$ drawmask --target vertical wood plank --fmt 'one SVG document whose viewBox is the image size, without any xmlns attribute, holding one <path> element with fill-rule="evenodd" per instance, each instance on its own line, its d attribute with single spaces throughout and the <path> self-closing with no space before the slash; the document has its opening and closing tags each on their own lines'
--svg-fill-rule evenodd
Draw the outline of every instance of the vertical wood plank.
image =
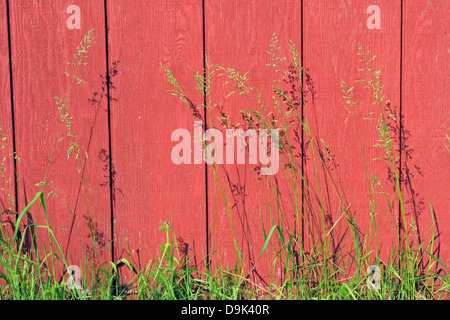
<svg viewBox="0 0 450 320">
<path fill-rule="evenodd" d="M 171 150 L 178 143 L 171 141 L 172 132 L 177 129 L 186 129 L 192 133 L 194 126 L 194 119 L 185 103 L 166 91 L 173 88 L 168 82 L 160 63 L 170 69 L 188 96 L 195 96 L 195 81 L 190 68 L 197 70 L 202 69 L 203 53 L 202 26 L 202 4 L 201 0 L 191 1 L 159 0 L 155 1 L 137 1 L 108 2 L 108 9 L 110 36 L 110 62 L 119 61 L 118 75 L 114 85 L 114 99 L 111 103 L 112 141 L 112 160 L 114 168 L 114 233 L 116 258 L 131 258 L 136 268 L 143 267 L 152 259 L 157 259 L 162 253 L 159 246 L 166 242 L 166 234 L 158 229 L 164 222 L 170 223 L 171 242 L 174 230 L 181 254 L 194 258 L 190 261 L 201 266 L 202 259 L 206 256 L 206 210 L 204 166 L 191 164 L 175 165 L 171 159 Z M 191 101 L 198 106 L 203 102 L 200 98 Z"/>
<path fill-rule="evenodd" d="M 266 177 L 259 175 L 259 166 L 250 164 L 246 157 L 246 164 L 228 164 L 208 166 L 209 218 L 209 226 L 213 264 L 216 269 L 232 268 L 237 264 L 244 267 L 245 274 L 241 275 L 260 285 L 272 282 L 280 282 L 286 270 L 278 263 L 275 267 L 271 264 L 275 259 L 279 242 L 277 232 L 274 233 L 269 245 L 269 249 L 259 261 L 259 257 L 265 241 L 264 234 L 268 234 L 273 225 L 279 225 L 289 239 L 288 231 L 297 235 L 301 232 L 298 227 L 302 212 L 295 212 L 290 204 L 289 192 L 284 177 L 285 169 L 281 164 L 277 175 Z M 277 45 L 282 47 L 281 55 L 289 56 L 288 39 L 292 40 L 300 55 L 301 29 L 301 7 L 299 1 L 258 1 L 205 1 L 206 27 L 206 54 L 211 64 L 222 65 L 226 68 L 233 68 L 242 75 L 248 72 L 249 86 L 255 86 L 261 93 L 267 112 L 275 112 L 272 85 L 278 76 L 274 68 L 266 65 L 272 62 L 268 53 L 273 32 L 280 38 Z M 239 124 L 238 128 L 244 130 L 252 128 L 246 125 L 241 112 L 250 109 L 261 111 L 255 102 L 255 94 L 248 101 L 239 95 L 227 96 L 233 89 L 233 84 L 222 86 L 227 81 L 226 76 L 216 77 L 212 90 L 211 114 L 208 118 L 208 128 L 221 128 L 226 139 L 225 127 L 220 123 L 222 117 L 226 116 L 232 125 Z M 273 189 L 267 188 L 269 180 L 275 187 L 278 196 L 278 203 Z M 301 187 L 297 193 L 301 198 Z M 239 264 L 239 254 L 243 260 Z M 279 257 L 278 262 L 283 259 Z"/>
<path fill-rule="evenodd" d="M 13 150 L 13 141 L 12 124 L 11 105 L 10 72 L 8 37 L 7 12 L 6 0 L 0 1 L 0 93 L 0 125 L 1 129 L 0 134 L 0 213 L 1 211 L 0 221 L 14 221 L 15 201 L 15 192 Z M 6 223 L 7 228 L 11 227 Z"/>
<path fill-rule="evenodd" d="M 390 105 L 399 117 L 400 31 L 400 1 L 377 1 L 381 14 L 381 29 L 369 29 L 366 22 L 370 15 L 366 13 L 367 8 L 374 3 L 367 1 L 348 1 L 304 0 L 304 64 L 306 68 L 306 78 L 305 82 L 306 96 L 305 114 L 310 124 L 315 150 L 321 152 L 322 162 L 318 156 L 314 161 L 311 143 L 307 143 L 307 162 L 306 166 L 308 183 L 318 198 L 309 197 L 310 206 L 316 204 L 317 214 L 321 215 L 321 210 L 317 203 L 322 202 L 327 232 L 333 228 L 329 238 L 333 252 L 341 255 L 348 262 L 353 261 L 346 253 L 355 254 L 355 246 L 349 239 L 356 239 L 344 213 L 346 208 L 359 227 L 360 246 L 377 250 L 385 258 L 397 243 L 398 201 L 395 197 L 394 184 L 383 159 L 384 149 L 375 147 L 379 138 L 377 127 L 380 111 L 379 106 L 373 104 L 373 93 L 354 84 L 353 80 L 364 79 L 364 73 L 358 72 L 356 68 L 363 68 L 364 64 L 358 61 L 358 44 L 362 44 L 364 51 L 371 50 L 371 56 L 376 55 L 376 60 L 371 63 L 376 70 L 381 70 L 381 79 L 387 99 L 391 99 Z M 375 187 L 377 194 L 373 196 L 375 220 L 378 227 L 378 247 L 374 238 L 367 238 L 368 232 L 375 234 L 371 217 L 371 205 L 369 197 L 373 174 L 384 188 Z M 349 88 L 355 86 L 353 99 L 360 104 L 351 107 L 355 112 L 358 126 L 347 109 L 341 86 L 341 80 L 345 81 Z M 398 131 L 392 130 L 394 151 L 398 155 Z M 398 120 L 391 123 L 394 128 L 398 126 Z M 390 201 L 393 210 L 386 210 Z M 365 162 L 360 148 L 364 148 Z M 386 192 L 388 201 L 382 194 L 378 192 Z"/>
<path fill-rule="evenodd" d="M 105 59 L 104 10 L 102 1 L 89 2 L 81 1 L 47 1 L 27 1 L 23 2 L 11 1 L 11 21 L 15 112 L 17 139 L 17 150 L 21 160 L 18 166 L 19 188 L 19 210 L 24 208 L 42 188 L 35 185 L 44 180 L 48 163 L 57 132 L 60 116 L 54 97 L 65 98 L 69 90 L 71 78 L 66 76 L 65 72 L 73 73 L 73 68 L 66 62 L 74 62 L 78 46 L 90 29 L 95 29 L 93 35 L 94 39 L 87 58 L 88 65 L 81 67 L 77 75 L 86 82 L 79 86 L 74 84 L 68 103 L 68 113 L 72 118 L 72 131 L 78 135 L 75 141 L 89 154 L 89 160 L 85 162 L 85 154 L 80 154 L 81 161 L 77 161 L 74 154 L 68 160 L 68 150 L 72 140 L 67 135 L 68 129 L 64 122 L 57 138 L 64 140 L 58 141 L 50 164 L 45 193 L 50 224 L 69 263 L 84 266 L 84 257 L 86 253 L 91 263 L 95 248 L 98 260 L 110 259 L 110 202 L 108 189 L 102 186 L 105 182 L 104 164 L 99 156 L 103 150 L 109 150 L 106 105 L 106 97 L 97 103 L 91 99 L 100 99 L 104 85 L 102 80 L 106 71 Z M 78 5 L 81 10 L 81 29 L 68 29 L 66 21 L 70 15 L 66 12 L 69 5 Z M 35 205 L 30 212 L 33 223 L 47 225 L 44 212 Z M 48 235 L 43 229 L 37 228 L 39 241 L 48 240 Z M 40 241 L 40 252 L 43 253 L 43 245 Z"/>
<path fill-rule="evenodd" d="M 422 240 L 427 245 L 434 235 L 436 239 L 433 247 L 427 247 L 430 251 L 448 266 L 450 262 L 450 252 L 448 248 L 449 239 L 449 219 L 448 210 L 450 206 L 449 185 L 448 178 L 450 174 L 450 154 L 444 146 L 450 144 L 446 136 L 450 136 L 449 77 L 449 46 L 448 17 L 450 13 L 448 1 L 440 1 L 416 2 L 404 1 L 403 44 L 403 111 L 404 115 L 402 164 L 406 207 L 407 229 L 410 239 L 416 244 Z M 429 211 L 432 206 L 435 217 Z M 417 226 L 412 225 L 413 220 Z M 433 227 L 434 219 L 436 223 Z"/>
</svg>

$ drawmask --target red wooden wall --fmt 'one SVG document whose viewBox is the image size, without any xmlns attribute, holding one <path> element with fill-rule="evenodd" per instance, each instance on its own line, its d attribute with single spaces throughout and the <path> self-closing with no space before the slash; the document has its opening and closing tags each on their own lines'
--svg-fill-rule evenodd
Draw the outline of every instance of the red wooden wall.
<svg viewBox="0 0 450 320">
<path fill-rule="evenodd" d="M 444 147 L 450 126 L 449 93 L 448 1 L 332 0 L 167 0 L 133 1 L 129 0 L 23 1 L 0 0 L 0 125 L 10 147 L 0 149 L 0 160 L 6 157 L 4 176 L 10 183 L 1 182 L 0 203 L 3 212 L 22 210 L 40 188 L 36 184 L 44 180 L 48 166 L 47 188 L 49 220 L 63 249 L 74 264 L 80 263 L 86 250 L 92 254 L 94 235 L 99 260 L 129 258 L 139 267 L 160 252 L 159 244 L 165 242 L 165 233 L 156 230 L 164 221 L 171 221 L 179 246 L 199 263 L 206 257 L 214 266 L 235 265 L 237 244 L 248 269 L 255 268 L 259 283 L 267 278 L 275 251 L 271 251 L 255 265 L 264 243 L 261 220 L 267 233 L 273 224 L 282 224 L 291 232 L 308 236 L 302 225 L 307 218 L 289 204 L 289 184 L 283 177 L 284 168 L 280 168 L 278 191 L 285 202 L 283 216 L 269 214 L 269 206 L 260 192 L 266 182 L 255 179 L 253 165 L 217 165 L 217 176 L 212 167 L 202 164 L 176 165 L 171 162 L 171 133 L 178 128 L 193 130 L 193 118 L 186 104 L 168 93 L 170 87 L 159 62 L 170 68 L 186 94 L 201 111 L 200 116 L 208 127 L 214 126 L 202 113 L 203 97 L 197 92 L 190 67 L 201 72 L 207 57 L 211 62 L 235 68 L 243 73 L 250 71 L 251 84 L 262 88 L 262 98 L 270 102 L 274 70 L 267 68 L 270 39 L 275 31 L 287 55 L 287 39 L 293 40 L 303 62 L 307 103 L 301 116 L 309 118 L 312 136 L 320 138 L 329 146 L 337 166 L 332 175 L 324 164 L 316 176 L 321 183 L 324 209 L 331 227 L 340 218 L 344 205 L 364 231 L 370 223 L 367 177 L 375 172 L 388 194 L 395 194 L 383 160 L 374 161 L 383 151 L 373 147 L 377 142 L 376 120 L 365 120 L 374 108 L 370 92 L 355 88 L 359 131 L 355 127 L 342 99 L 341 78 L 349 83 L 359 78 L 358 43 L 377 57 L 373 67 L 381 70 L 384 92 L 395 115 L 393 140 L 402 177 L 402 192 L 408 224 L 415 220 L 421 234 L 432 225 L 431 206 L 437 221 L 437 254 L 444 263 L 450 264 L 450 211 L 450 155 Z M 67 159 L 70 137 L 57 143 L 49 167 L 48 163 L 60 117 L 53 97 L 64 98 L 72 80 L 63 73 L 73 71 L 66 62 L 73 61 L 77 46 L 89 29 L 95 29 L 86 65 L 78 74 L 86 83 L 74 86 L 68 104 L 78 142 L 90 156 Z M 398 240 L 395 226 L 399 226 L 399 198 L 392 198 L 393 210 L 385 214 L 379 207 L 380 253 L 387 253 Z M 217 82 L 213 85 L 215 104 L 227 106 L 227 114 L 233 122 L 241 121 L 241 100 L 225 97 L 227 89 Z M 301 162 L 307 182 L 316 179 L 309 146 L 304 142 Z M 66 24 L 70 4 L 81 8 L 81 29 L 69 29 Z M 368 29 L 366 22 L 370 15 L 366 11 L 371 4 L 381 9 L 381 29 Z M 36 207 L 29 214 L 36 224 L 45 224 L 44 212 Z M 337 241 L 346 232 L 338 224 L 332 234 Z M 17 151 L 17 178 L 14 177 L 14 162 L 7 154 Z M 232 204 L 224 206 L 219 184 Z M 333 193 L 337 185 L 342 187 L 341 203 Z M 300 194 L 301 207 L 305 208 L 311 199 Z M 366 169 L 362 158 L 360 144 L 365 147 Z M 68 132 L 63 124 L 59 138 Z M 8 204 L 8 194 L 18 203 Z"/>
</svg>

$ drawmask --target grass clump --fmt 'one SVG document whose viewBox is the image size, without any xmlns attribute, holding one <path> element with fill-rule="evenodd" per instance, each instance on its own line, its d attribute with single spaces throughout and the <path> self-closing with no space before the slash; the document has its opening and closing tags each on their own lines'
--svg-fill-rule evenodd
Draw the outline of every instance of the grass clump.
<svg viewBox="0 0 450 320">
<path fill-rule="evenodd" d="M 349 84 L 342 78 L 341 83 L 344 105 L 354 126 L 364 167 L 369 211 L 367 227 L 358 225 L 362 213 L 351 210 L 351 201 L 346 198 L 346 186 L 340 182 L 339 170 L 331 148 L 318 132 L 316 119 L 310 119 L 310 110 L 314 109 L 316 93 L 312 76 L 305 72 L 294 44 L 288 41 L 289 58 L 282 56 L 278 38 L 274 33 L 268 54 L 270 59 L 269 68 L 273 68 L 276 78 L 273 82 L 271 100 L 264 100 L 268 95 L 251 84 L 249 75 L 223 65 L 213 64 L 207 59 L 204 71 L 194 73 L 195 84 L 204 101 L 201 105 L 193 106 L 194 99 L 185 95 L 179 83 L 169 69 L 162 65 L 169 82 L 174 88 L 171 93 L 187 103 L 194 117 L 205 113 L 204 127 L 224 130 L 228 128 L 250 129 L 275 129 L 280 131 L 281 176 L 260 176 L 256 170 L 252 180 L 259 188 L 260 205 L 264 209 L 248 208 L 246 214 L 252 218 L 262 216 L 258 227 L 262 235 L 262 250 L 257 260 L 243 253 L 248 249 L 238 245 L 233 202 L 226 182 L 232 169 L 212 163 L 213 187 L 224 203 L 213 206 L 214 210 L 222 206 L 229 221 L 237 262 L 233 275 L 241 279 L 246 297 L 253 298 L 260 296 L 281 299 L 431 299 L 447 297 L 448 267 L 435 255 L 437 234 L 435 216 L 430 203 L 431 227 L 418 236 L 417 219 L 407 214 L 399 166 L 400 142 L 398 125 L 399 117 L 393 110 L 383 91 L 381 72 L 373 67 L 375 57 L 358 45 L 360 78 Z M 362 138 L 360 114 L 356 111 L 360 104 L 353 98 L 356 86 L 360 97 L 361 92 L 369 93 L 374 107 L 369 112 L 372 120 L 364 123 L 376 130 L 378 141 L 373 147 L 382 152 L 372 152 Z M 371 172 L 368 154 L 379 154 L 389 175 L 384 182 L 378 178 L 375 171 Z M 257 277 L 253 272 L 265 258 L 268 263 L 269 285 L 259 289 Z M 233 112 L 228 113 L 223 105 L 230 96 L 238 96 L 233 102 L 247 107 L 240 110 L 241 118 L 233 123 Z M 383 235 L 388 234 L 385 221 L 389 222 L 388 226 L 395 241 L 386 253 L 381 251 Z M 294 216 L 288 216 L 279 184 L 288 186 L 288 204 Z M 328 202 L 335 203 L 336 217 L 330 217 Z M 224 86 L 217 95 L 212 92 L 217 82 Z M 279 278 L 280 265 L 284 276 Z M 362 199 L 351 199 L 357 202 Z M 210 214 L 215 217 L 216 211 Z"/>
</svg>

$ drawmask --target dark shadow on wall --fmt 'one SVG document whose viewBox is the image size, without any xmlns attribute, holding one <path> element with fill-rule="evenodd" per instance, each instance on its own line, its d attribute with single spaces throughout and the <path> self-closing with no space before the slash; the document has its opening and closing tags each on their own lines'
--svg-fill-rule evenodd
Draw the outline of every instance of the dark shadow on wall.
<svg viewBox="0 0 450 320">
<path fill-rule="evenodd" d="M 108 112 L 108 101 L 119 101 L 110 94 L 117 88 L 114 85 L 114 79 L 118 74 L 118 70 L 120 61 L 114 61 L 109 71 L 109 76 L 100 75 L 101 81 L 101 86 L 100 91 L 94 92 L 88 101 L 95 110 L 94 118 L 91 125 L 88 142 L 86 146 L 86 154 L 90 153 L 92 139 L 94 134 L 94 130 L 97 123 L 98 116 L 100 112 Z M 93 242 L 87 245 L 87 253 L 89 258 L 94 259 L 105 250 L 106 247 L 111 241 L 95 220 L 96 219 L 88 214 L 82 215 L 86 221 L 86 225 L 90 231 L 89 238 Z M 101 149 L 98 154 L 100 161 L 104 163 L 105 181 L 101 186 L 108 186 L 111 180 L 113 187 L 113 203 L 115 200 L 115 193 L 116 189 L 114 184 L 116 172 L 113 168 L 113 176 L 110 177 L 109 162 L 110 155 L 105 149 Z M 80 181 L 76 199 L 72 213 L 73 216 L 71 225 L 69 229 L 68 240 L 65 252 L 67 256 L 70 245 L 73 231 L 77 216 L 78 206 L 82 192 L 83 182 Z M 88 159 L 85 158 L 81 172 L 81 180 L 85 175 Z"/>
<path fill-rule="evenodd" d="M 424 177 L 421 169 L 415 160 L 415 152 L 410 141 L 411 136 L 411 132 L 407 126 L 404 115 L 400 115 L 399 106 L 392 106 L 387 102 L 386 111 L 394 116 L 393 119 L 400 119 L 400 121 L 395 121 L 391 119 L 388 124 L 394 143 L 400 146 L 400 180 L 405 210 L 405 217 L 410 220 L 405 221 L 410 225 L 405 226 L 402 218 L 400 208 L 399 227 L 402 233 L 401 240 L 405 246 L 405 232 L 408 232 L 410 239 L 418 239 L 412 242 L 414 246 L 419 247 L 422 242 L 423 244 L 420 248 L 419 253 L 422 258 L 419 261 L 419 267 L 423 269 L 427 268 L 431 260 L 425 258 L 425 253 L 423 250 L 431 240 L 437 240 L 437 244 L 432 253 L 435 257 L 440 258 L 441 244 L 439 226 L 436 213 L 433 208 L 432 222 L 428 224 L 424 215 L 427 210 L 424 197 L 417 191 L 416 184 L 418 180 Z M 434 239 L 426 235 L 431 227 L 435 233 Z M 393 174 L 390 170 L 388 173 L 392 183 L 394 183 L 394 178 Z"/>
</svg>

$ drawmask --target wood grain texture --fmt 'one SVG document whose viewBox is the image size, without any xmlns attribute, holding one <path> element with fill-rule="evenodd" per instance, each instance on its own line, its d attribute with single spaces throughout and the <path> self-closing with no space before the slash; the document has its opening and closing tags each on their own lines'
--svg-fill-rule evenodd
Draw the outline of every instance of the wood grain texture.
<svg viewBox="0 0 450 320">
<path fill-rule="evenodd" d="M 428 247 L 430 251 L 448 266 L 450 262 L 450 252 L 448 248 L 449 239 L 449 215 L 450 201 L 448 181 L 450 174 L 450 154 L 444 146 L 448 141 L 446 135 L 450 136 L 449 77 L 450 66 L 449 61 L 449 43 L 448 18 L 450 9 L 448 1 L 440 1 L 416 2 L 404 1 L 403 44 L 403 112 L 404 116 L 403 129 L 403 138 L 402 167 L 404 182 L 403 186 L 405 195 L 407 224 L 406 228 L 412 240 L 416 244 L 421 241 L 428 243 L 432 237 L 433 232 L 436 237 L 434 248 Z M 435 216 L 433 219 L 429 208 L 432 207 Z M 412 221 L 416 221 L 416 226 L 412 225 Z M 434 219 L 436 223 L 433 227 Z"/>
<path fill-rule="evenodd" d="M 284 176 L 285 168 L 281 165 L 277 174 L 268 178 L 260 175 L 259 165 L 252 165 L 246 157 L 246 164 L 232 164 L 216 165 L 215 174 L 212 166 L 208 166 L 209 208 L 209 227 L 213 264 L 215 268 L 231 268 L 237 263 L 244 267 L 245 274 L 241 275 L 260 285 L 272 282 L 281 282 L 286 271 L 281 265 L 283 258 L 279 257 L 276 266 L 271 265 L 275 258 L 280 244 L 276 231 L 270 241 L 268 249 L 259 260 L 264 244 L 265 237 L 273 226 L 277 225 L 285 231 L 286 239 L 290 239 L 287 231 L 299 235 L 301 212 L 295 212 L 290 204 L 289 194 Z M 222 65 L 226 68 L 233 68 L 243 76 L 248 71 L 249 87 L 253 86 L 261 92 L 261 98 L 268 113 L 274 111 L 272 83 L 279 77 L 274 68 L 266 65 L 272 62 L 268 53 L 274 32 L 279 38 L 278 46 L 282 47 L 281 55 L 289 56 L 288 39 L 292 40 L 300 53 L 301 28 L 300 30 L 301 7 L 298 1 L 258 1 L 205 1 L 206 54 L 211 64 Z M 217 77 L 212 89 L 211 115 L 208 119 L 208 127 L 222 129 L 225 138 L 226 133 L 220 117 L 228 117 L 229 122 L 243 130 L 259 128 L 252 123 L 246 124 L 241 112 L 250 109 L 261 111 L 256 102 L 256 92 L 249 94 L 249 100 L 237 94 L 227 97 L 227 94 L 234 90 L 233 84 L 223 85 L 227 80 L 225 76 Z M 239 263 L 237 251 L 241 252 L 242 261 Z"/>
<path fill-rule="evenodd" d="M 6 0 L 0 1 L 0 93 L 0 126 L 1 128 L 0 135 L 0 213 L 1 211 L 0 221 L 14 221 L 14 215 L 12 214 L 15 210 L 15 194 L 14 189 L 15 185 L 14 178 L 13 145 L 11 106 L 10 75 L 8 35 Z M 6 224 L 8 230 L 11 225 Z"/>
<path fill-rule="evenodd" d="M 72 70 L 68 63 L 88 30 L 95 28 L 87 64 L 78 75 L 87 82 L 74 87 L 68 104 L 78 144 L 90 153 L 87 165 L 80 161 L 84 183 L 81 187 L 77 160 L 66 158 L 70 142 L 64 123 L 51 163 L 46 192 L 55 195 L 47 198 L 50 223 L 64 252 L 73 264 L 80 264 L 86 250 L 92 256 L 94 244 L 99 251 L 99 261 L 109 259 L 112 239 L 115 259 L 128 258 L 138 270 L 162 254 L 159 245 L 166 242 L 166 234 L 157 227 L 169 221 L 171 241 L 177 241 L 181 254 L 193 257 L 192 263 L 201 267 L 208 252 L 213 269 L 233 268 L 238 260 L 236 249 L 240 250 L 246 278 L 259 285 L 285 280 L 284 257 L 278 257 L 276 266 L 271 265 L 281 245 L 278 233 L 274 232 L 267 251 L 258 259 L 269 231 L 275 224 L 281 227 L 287 240 L 290 234 L 306 240 L 305 249 L 310 252 L 319 244 L 307 240 L 323 231 L 318 223 L 323 212 L 332 249 L 337 254 L 355 253 L 354 230 L 346 223 L 345 208 L 358 226 L 359 246 L 377 251 L 384 259 L 397 245 L 399 224 L 416 244 L 433 239 L 432 229 L 436 238 L 432 252 L 445 263 L 450 264 L 448 213 L 450 202 L 448 183 L 450 154 L 445 147 L 450 135 L 448 18 L 449 6 L 447 0 L 414 1 L 325 0 L 187 0 L 107 1 L 107 9 L 104 1 L 10 1 L 14 94 L 11 98 L 6 0 L 0 0 L 0 125 L 10 147 L 0 149 L 0 161 L 6 157 L 4 177 L 0 171 L 0 207 L 3 221 L 13 217 L 5 212 L 13 208 L 14 188 L 11 99 L 14 103 L 18 173 L 19 211 L 42 189 L 35 185 L 44 179 L 60 117 L 54 97 L 65 97 L 71 80 L 63 74 Z M 194 121 L 206 121 L 208 128 L 219 128 L 224 132 L 223 117 L 247 130 L 241 111 L 256 108 L 255 97 L 227 96 L 232 89 L 218 73 L 212 86 L 211 109 L 204 114 L 202 94 L 198 92 L 190 67 L 203 75 L 205 53 L 210 63 L 234 68 L 242 75 L 248 71 L 249 85 L 259 89 L 267 111 L 274 111 L 272 84 L 280 76 L 270 65 L 269 47 L 273 33 L 277 34 L 282 56 L 290 56 L 288 39 L 292 40 L 304 64 L 305 101 L 302 120 L 308 120 L 314 142 L 298 137 L 292 142 L 300 169 L 295 172 L 296 189 L 289 178 L 290 169 L 282 155 L 278 174 L 267 178 L 258 175 L 259 165 L 238 165 L 173 164 L 171 157 L 172 148 L 178 143 L 170 140 L 175 129 L 194 131 Z M 375 146 L 379 141 L 379 106 L 373 104 L 372 92 L 353 82 L 365 76 L 356 69 L 363 67 L 358 55 L 358 44 L 375 56 L 373 68 L 380 71 L 388 108 L 395 118 L 388 121 L 395 156 L 402 175 L 401 188 L 405 205 L 406 225 L 399 219 L 401 213 L 392 168 L 388 169 L 384 149 Z M 174 88 L 168 83 L 160 62 L 170 69 L 198 113 L 196 119 L 190 107 L 166 91 Z M 78 5 L 81 9 L 81 30 L 69 30 L 66 25 L 68 5 Z M 381 29 L 369 29 L 367 7 L 377 4 L 381 11 Z M 354 87 L 354 118 L 346 107 L 341 80 Z M 46 225 L 43 211 L 33 207 L 27 220 Z M 378 231 L 378 243 L 374 237 L 371 214 L 375 214 Z M 108 49 L 105 40 L 105 22 L 109 30 Z M 39 239 L 48 238 L 44 230 L 38 229 Z M 313 148 L 321 154 L 313 158 Z M 300 183 L 303 172 L 307 183 Z"/>
<path fill-rule="evenodd" d="M 203 100 L 195 91 L 195 80 L 190 69 L 201 70 L 203 65 L 202 32 L 202 1 L 189 1 L 159 0 L 155 1 L 128 1 L 108 3 L 110 38 L 110 62 L 119 61 L 118 73 L 112 94 L 114 98 L 111 104 L 112 138 L 112 160 L 114 168 L 114 233 L 116 258 L 131 258 L 135 267 L 143 267 L 152 259 L 162 255 L 160 245 L 166 242 L 166 234 L 158 229 L 164 222 L 170 223 L 171 242 L 175 234 L 181 253 L 190 257 L 195 256 L 191 261 L 201 267 L 201 261 L 206 255 L 206 224 L 205 169 L 202 165 L 187 164 L 175 165 L 171 159 L 171 150 L 178 143 L 171 141 L 172 132 L 177 129 L 186 129 L 192 132 L 194 128 L 194 119 L 188 106 L 166 90 L 174 89 L 168 82 L 160 62 L 172 71 L 174 76 L 195 105 L 200 106 Z"/>
<path fill-rule="evenodd" d="M 109 150 L 106 104 L 106 97 L 99 103 L 92 102 L 91 99 L 100 99 L 106 70 L 103 2 L 71 1 L 22 1 L 12 1 L 11 6 L 12 44 L 15 114 L 17 134 L 17 151 L 21 159 L 18 165 L 19 193 L 19 211 L 32 200 L 37 192 L 42 188 L 35 185 L 44 179 L 60 117 L 54 97 L 65 98 L 70 86 L 70 78 L 65 75 L 66 71 L 72 74 L 73 70 L 66 62 L 74 62 L 74 56 L 81 41 L 90 29 L 95 29 L 93 42 L 88 54 L 87 65 L 79 70 L 78 76 L 87 82 L 73 87 L 68 104 L 69 115 L 73 117 L 72 129 L 78 136 L 75 141 L 90 155 L 88 162 L 82 152 L 80 161 L 76 161 L 73 154 L 68 160 L 68 149 L 72 140 L 67 136 L 68 128 L 63 124 L 58 139 L 65 138 L 58 142 L 50 165 L 45 196 L 50 192 L 54 194 L 46 199 L 50 226 L 54 228 L 57 239 L 69 263 L 82 265 L 86 253 L 91 260 L 95 247 L 99 260 L 110 259 L 110 226 L 109 189 L 102 186 L 109 177 L 105 177 L 104 164 L 99 156 L 103 150 Z M 67 28 L 66 21 L 70 14 L 66 14 L 67 6 L 76 4 L 80 7 L 82 22 L 80 30 Z M 43 210 L 34 205 L 30 211 L 29 217 L 35 224 L 47 225 Z M 43 229 L 37 228 L 39 241 L 49 239 L 47 234 Z M 41 241 L 39 246 L 42 253 L 43 246 Z"/>
<path fill-rule="evenodd" d="M 380 252 L 384 259 L 397 243 L 398 201 L 395 197 L 394 182 L 390 177 L 385 160 L 373 160 L 384 156 L 384 149 L 375 147 L 379 138 L 377 127 L 380 111 L 379 106 L 372 104 L 374 93 L 357 85 L 352 81 L 364 79 L 364 73 L 358 72 L 356 68 L 363 68 L 364 64 L 358 61 L 358 44 L 362 44 L 364 51 L 371 51 L 371 57 L 376 54 L 376 59 L 372 64 L 375 70 L 381 70 L 381 79 L 387 99 L 390 99 L 392 109 L 399 111 L 400 39 L 400 1 L 378 1 L 377 5 L 381 8 L 381 29 L 369 29 L 365 23 L 370 15 L 365 12 L 372 2 L 368 1 L 319 1 L 305 0 L 304 5 L 304 63 L 306 70 L 305 88 L 306 98 L 305 115 L 309 121 L 315 149 L 321 153 L 323 161 L 317 158 L 315 168 L 311 144 L 307 145 L 307 157 L 306 174 L 312 190 L 319 200 L 309 197 L 308 202 L 315 203 L 322 202 L 326 222 L 326 229 L 330 230 L 334 226 L 330 239 L 333 251 L 345 257 L 349 251 L 354 255 L 355 245 L 348 240 L 355 239 L 352 228 L 348 224 L 344 212 L 346 207 L 359 227 L 360 245 Z M 373 237 L 370 246 L 370 238 L 366 237 L 370 229 L 372 234 L 374 229 L 371 222 L 371 205 L 369 199 L 371 180 L 374 174 L 384 189 L 376 188 L 376 192 L 386 192 L 388 201 L 381 193 L 374 195 L 376 220 L 378 227 L 378 248 Z M 345 81 L 349 87 L 355 86 L 353 99 L 360 104 L 353 106 L 358 126 L 347 109 L 341 86 L 341 80 Z M 398 139 L 393 138 L 394 153 L 398 156 Z M 389 200 L 392 206 L 392 211 L 387 210 Z M 398 122 L 392 121 L 391 125 L 397 128 Z M 361 145 L 364 149 L 364 160 Z"/>
</svg>

